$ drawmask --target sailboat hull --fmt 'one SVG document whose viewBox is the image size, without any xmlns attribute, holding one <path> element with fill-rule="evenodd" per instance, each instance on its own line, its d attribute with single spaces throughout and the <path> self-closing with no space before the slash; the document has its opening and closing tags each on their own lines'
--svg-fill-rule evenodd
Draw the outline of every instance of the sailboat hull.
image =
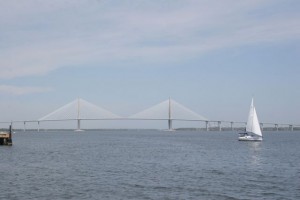
<svg viewBox="0 0 300 200">
<path fill-rule="evenodd" d="M 257 137 L 253 136 L 248 135 L 244 136 L 239 136 L 238 139 L 240 141 L 262 141 L 262 137 Z"/>
</svg>

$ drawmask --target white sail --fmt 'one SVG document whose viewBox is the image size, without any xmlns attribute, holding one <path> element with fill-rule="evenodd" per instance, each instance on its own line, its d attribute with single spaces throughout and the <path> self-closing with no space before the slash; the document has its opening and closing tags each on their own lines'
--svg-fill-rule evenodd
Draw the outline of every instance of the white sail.
<svg viewBox="0 0 300 200">
<path fill-rule="evenodd" d="M 246 131 L 252 133 L 253 133 L 259 136 L 262 136 L 262 134 L 259 122 L 257 115 L 256 110 L 254 106 L 253 99 L 252 100 L 249 113 L 247 124 Z"/>
</svg>

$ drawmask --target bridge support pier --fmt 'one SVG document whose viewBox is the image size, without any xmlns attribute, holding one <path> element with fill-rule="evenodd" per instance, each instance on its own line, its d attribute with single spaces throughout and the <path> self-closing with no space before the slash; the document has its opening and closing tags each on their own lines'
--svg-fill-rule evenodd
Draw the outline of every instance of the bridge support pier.
<svg viewBox="0 0 300 200">
<path fill-rule="evenodd" d="M 233 126 L 234 122 L 230 122 L 231 126 L 231 131 L 233 131 Z"/>
<path fill-rule="evenodd" d="M 278 125 L 279 124 L 275 124 L 275 130 L 278 131 L 279 130 Z"/>
<path fill-rule="evenodd" d="M 222 131 L 221 122 L 222 121 L 218 121 L 218 125 L 219 131 Z"/>
<path fill-rule="evenodd" d="M 170 118 L 168 121 L 168 129 L 169 131 L 173 130 L 172 125 L 172 120 Z"/>
<path fill-rule="evenodd" d="M 289 130 L 292 131 L 293 131 L 293 125 L 289 125 Z"/>
<path fill-rule="evenodd" d="M 81 126 L 80 122 L 80 119 L 77 119 L 77 130 L 81 130 L 80 124 Z"/>
<path fill-rule="evenodd" d="M 25 133 L 26 129 L 26 122 L 24 120 L 24 128 L 23 130 Z"/>
<path fill-rule="evenodd" d="M 205 120 L 206 126 L 206 131 L 209 131 L 209 128 L 208 123 L 210 122 L 206 121 Z"/>
<path fill-rule="evenodd" d="M 38 126 L 37 130 L 39 133 L 40 127 L 40 121 L 38 121 Z"/>
<path fill-rule="evenodd" d="M 171 99 L 169 96 L 169 100 L 168 113 L 168 129 L 169 131 L 173 130 L 172 125 L 172 110 Z"/>
</svg>

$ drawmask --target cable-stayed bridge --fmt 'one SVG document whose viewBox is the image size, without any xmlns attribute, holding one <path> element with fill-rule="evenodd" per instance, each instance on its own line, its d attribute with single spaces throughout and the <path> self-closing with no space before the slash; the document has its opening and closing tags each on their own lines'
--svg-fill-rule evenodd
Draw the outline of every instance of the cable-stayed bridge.
<svg viewBox="0 0 300 200">
<path fill-rule="evenodd" d="M 194 112 L 182 105 L 175 101 L 171 99 L 169 99 L 147 109 L 131 116 L 127 118 L 133 120 L 167 120 L 168 122 L 168 130 L 172 130 L 172 121 L 187 121 L 191 120 L 202 121 L 207 121 L 208 119 Z"/>
<path fill-rule="evenodd" d="M 38 120 L 39 122 L 46 121 L 63 121 L 76 120 L 77 122 L 77 131 L 81 131 L 81 127 L 80 124 L 81 120 L 106 120 L 121 119 L 121 117 L 107 110 L 82 99 L 78 98 L 78 99 L 71 102 L 46 115 Z"/>
<path fill-rule="evenodd" d="M 246 122 L 241 122 L 218 120 L 210 120 L 203 116 L 193 111 L 172 99 L 171 98 L 149 108 L 128 117 L 122 117 L 107 110 L 103 108 L 93 104 L 85 100 L 79 98 L 71 102 L 40 118 L 36 120 L 13 121 L 9 122 L 0 122 L 1 123 L 11 123 L 12 125 L 16 123 L 24 123 L 24 131 L 26 128 L 26 123 L 38 123 L 38 130 L 39 130 L 41 122 L 56 122 L 77 121 L 76 131 L 81 131 L 81 121 L 103 121 L 107 120 L 114 121 L 136 121 L 140 120 L 145 121 L 166 121 L 168 126 L 168 130 L 173 130 L 173 121 L 190 122 L 194 122 L 201 123 L 205 126 L 203 129 L 207 131 L 212 130 L 216 130 L 220 131 L 225 129 L 228 130 L 234 130 L 234 125 L 239 125 L 240 129 L 246 126 Z M 273 130 L 280 130 L 283 126 L 288 130 L 292 131 L 296 128 L 300 128 L 300 125 L 287 124 L 271 123 L 261 123 L 261 128 L 263 129 L 271 126 Z M 224 126 L 225 123 L 228 126 Z"/>
</svg>

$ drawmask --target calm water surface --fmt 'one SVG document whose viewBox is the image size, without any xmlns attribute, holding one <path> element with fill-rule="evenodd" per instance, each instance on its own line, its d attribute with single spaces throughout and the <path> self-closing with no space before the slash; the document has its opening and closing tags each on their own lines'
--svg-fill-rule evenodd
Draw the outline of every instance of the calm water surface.
<svg viewBox="0 0 300 200">
<path fill-rule="evenodd" d="M 81 133 L 66 132 L 22 132 L 13 134 L 13 147 L 0 146 L 0 199 L 121 199 L 246 199 L 300 199 L 300 132 L 265 132 L 263 142 L 237 142 L 237 132 L 189 132 L 179 131 L 175 132 L 153 131 L 89 131 Z"/>
</svg>

